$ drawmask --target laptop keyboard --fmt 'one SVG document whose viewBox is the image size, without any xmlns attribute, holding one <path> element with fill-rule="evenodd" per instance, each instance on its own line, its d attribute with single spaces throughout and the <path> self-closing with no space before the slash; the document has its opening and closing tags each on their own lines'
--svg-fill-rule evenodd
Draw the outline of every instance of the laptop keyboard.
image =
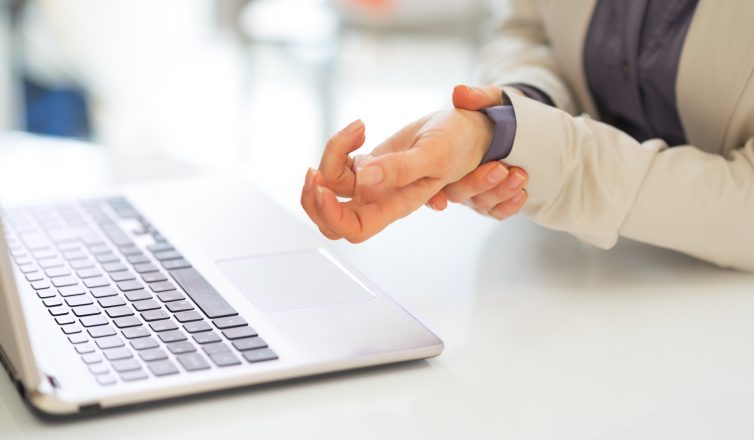
<svg viewBox="0 0 754 440">
<path fill-rule="evenodd" d="M 68 341 L 99 384 L 108 385 L 205 370 L 273 360 L 279 358 L 261 337 L 173 246 L 123 197 L 83 201 L 78 203 L 6 210 L 4 214 L 9 251 L 14 262 Z"/>
</svg>

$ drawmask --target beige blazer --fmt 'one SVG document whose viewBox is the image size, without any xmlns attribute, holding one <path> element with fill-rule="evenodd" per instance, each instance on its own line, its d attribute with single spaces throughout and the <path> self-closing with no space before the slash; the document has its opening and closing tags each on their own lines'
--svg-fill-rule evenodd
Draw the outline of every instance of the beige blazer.
<svg viewBox="0 0 754 440">
<path fill-rule="evenodd" d="M 529 173 L 528 200 L 523 212 L 534 221 L 549 228 L 565 231 L 597 246 L 608 249 L 622 236 L 689 254 L 722 266 L 754 271 L 754 55 L 754 0 L 700 0 L 681 55 L 677 84 L 678 111 L 690 145 L 671 148 L 660 138 L 640 143 L 614 127 L 598 122 L 599 116 L 590 95 L 583 68 L 583 45 L 596 0 L 493 0 L 493 6 L 499 14 L 493 39 L 483 52 L 483 78 L 489 84 L 527 83 L 539 88 L 551 96 L 558 109 L 512 94 L 508 97 L 515 110 L 518 126 L 512 152 L 504 162 L 524 168 Z"/>
</svg>

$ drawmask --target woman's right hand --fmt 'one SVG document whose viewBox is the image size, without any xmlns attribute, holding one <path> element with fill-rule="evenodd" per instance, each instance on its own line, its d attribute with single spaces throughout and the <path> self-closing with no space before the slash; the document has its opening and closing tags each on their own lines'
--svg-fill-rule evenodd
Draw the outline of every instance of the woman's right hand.
<svg viewBox="0 0 754 440">
<path fill-rule="evenodd" d="M 446 209 L 448 201 L 467 204 L 481 214 L 490 216 L 498 220 L 503 220 L 518 213 L 525 204 L 527 197 L 525 186 L 529 177 L 523 169 L 515 167 L 508 168 L 502 163 L 498 161 L 493 161 L 480 166 L 460 180 L 445 187 L 430 199 L 427 205 L 433 209 L 440 211 Z M 488 107 L 502 104 L 502 90 L 496 86 L 474 87 L 460 86 L 455 87 L 453 94 L 453 103 L 456 108 L 475 111 Z M 521 93 L 518 89 L 508 88 L 506 93 Z"/>
</svg>

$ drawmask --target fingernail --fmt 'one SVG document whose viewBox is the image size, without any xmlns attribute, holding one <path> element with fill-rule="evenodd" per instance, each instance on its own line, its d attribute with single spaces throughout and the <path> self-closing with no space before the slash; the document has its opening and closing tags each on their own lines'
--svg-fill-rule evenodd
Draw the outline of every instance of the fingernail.
<svg viewBox="0 0 754 440">
<path fill-rule="evenodd" d="M 511 189 L 519 188 L 525 181 L 525 177 L 519 172 L 518 171 L 514 171 L 512 175 L 510 176 L 508 184 Z"/>
<path fill-rule="evenodd" d="M 309 168 L 306 175 L 305 184 L 305 190 L 309 190 L 311 187 L 313 183 L 314 179 L 315 170 L 311 168 Z"/>
<path fill-rule="evenodd" d="M 315 195 L 316 202 L 318 207 L 322 207 L 324 200 L 324 189 L 321 187 L 317 186 L 316 188 Z"/>
<path fill-rule="evenodd" d="M 378 184 L 383 181 L 384 176 L 383 169 L 379 166 L 365 166 L 358 172 L 357 177 L 357 182 L 362 185 L 373 185 Z"/>
<path fill-rule="evenodd" d="M 491 183 L 496 184 L 504 180 L 504 178 L 508 175 L 508 171 L 502 166 L 496 166 L 489 172 L 487 176 L 487 180 Z"/>
<path fill-rule="evenodd" d="M 356 120 L 343 129 L 343 132 L 347 134 L 354 134 L 362 128 L 363 124 L 363 122 L 359 119 Z"/>
</svg>

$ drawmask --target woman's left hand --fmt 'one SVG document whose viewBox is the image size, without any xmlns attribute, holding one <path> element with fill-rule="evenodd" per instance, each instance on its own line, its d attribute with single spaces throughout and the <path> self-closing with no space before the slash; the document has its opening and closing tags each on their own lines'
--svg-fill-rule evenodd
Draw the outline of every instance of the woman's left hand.
<svg viewBox="0 0 754 440">
<path fill-rule="evenodd" d="M 332 239 L 345 238 L 352 242 L 361 242 L 376 234 L 392 222 L 409 214 L 423 205 L 443 187 L 462 178 L 477 167 L 491 141 L 493 128 L 491 121 L 482 113 L 463 110 L 449 110 L 433 113 L 405 127 L 374 149 L 369 156 L 355 159 L 348 155 L 361 146 L 364 140 L 363 126 L 357 123 L 335 135 L 329 142 L 318 171 L 309 170 L 302 193 L 301 202 L 308 215 L 318 226 L 324 235 Z M 336 196 L 351 198 L 345 202 L 339 202 Z"/>
</svg>

